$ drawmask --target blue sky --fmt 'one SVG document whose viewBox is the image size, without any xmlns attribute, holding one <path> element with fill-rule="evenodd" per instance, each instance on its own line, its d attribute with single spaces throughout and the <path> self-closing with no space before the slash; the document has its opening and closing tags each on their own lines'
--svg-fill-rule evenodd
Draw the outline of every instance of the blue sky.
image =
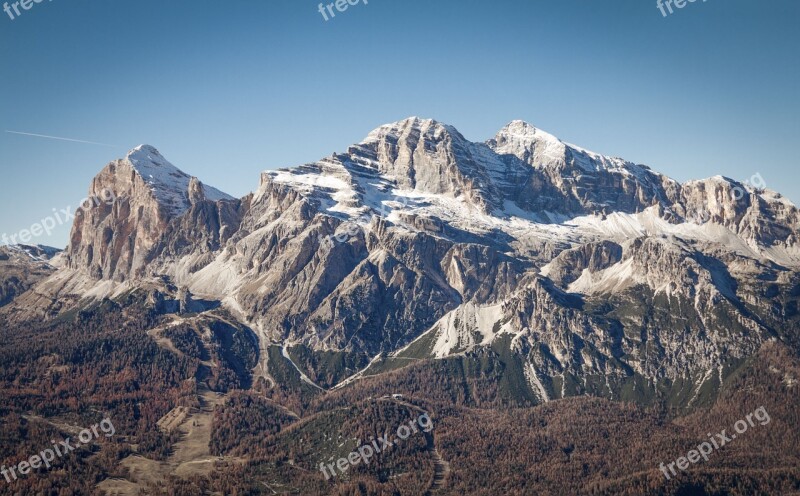
<svg viewBox="0 0 800 496">
<path fill-rule="evenodd" d="M 664 19 L 653 0 L 434 0 L 368 0 L 325 22 L 316 1 L 304 0 L 51 0 L 44 0 L 14 19 L 0 11 L 0 233 L 15 233 L 84 197 L 91 179 L 105 164 L 142 142 L 154 145 L 179 168 L 231 194 L 241 196 L 257 187 L 259 171 L 306 163 L 345 149 L 379 125 L 417 114 L 455 125 L 469 140 L 486 140 L 510 120 L 523 119 L 580 147 L 646 164 L 681 181 L 721 174 L 743 181 L 758 172 L 769 186 L 800 204 L 800 179 L 793 145 L 800 132 L 800 29 L 800 3 L 795 0 L 711 0 L 692 3 Z M 5 129 L 112 144 L 103 146 L 8 134 Z M 34 242 L 62 247 L 68 242 L 67 225 Z"/>
</svg>

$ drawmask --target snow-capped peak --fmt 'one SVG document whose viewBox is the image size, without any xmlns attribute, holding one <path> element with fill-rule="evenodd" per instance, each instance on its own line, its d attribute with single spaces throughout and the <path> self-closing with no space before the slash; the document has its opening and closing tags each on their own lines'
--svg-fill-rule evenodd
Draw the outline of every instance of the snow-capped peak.
<svg viewBox="0 0 800 496">
<path fill-rule="evenodd" d="M 125 159 L 145 182 L 149 185 L 159 203 L 169 208 L 173 214 L 180 214 L 190 207 L 189 188 L 192 177 L 176 167 L 163 157 L 157 149 L 150 145 L 143 144 L 134 148 L 127 154 Z M 224 200 L 233 200 L 231 196 L 212 187 L 203 185 L 203 191 L 206 199 L 213 201 Z"/>
<path fill-rule="evenodd" d="M 620 158 L 603 155 L 563 141 L 557 137 L 534 126 L 522 120 L 514 120 L 501 129 L 493 139 L 486 143 L 497 153 L 501 155 L 513 155 L 534 167 L 548 169 L 560 169 L 569 165 L 588 173 L 593 173 L 599 171 L 611 171 L 628 175 L 632 174 L 642 177 L 648 168 L 635 165 Z"/>
<path fill-rule="evenodd" d="M 189 175 L 181 171 L 163 157 L 155 147 L 143 144 L 136 147 L 127 154 L 126 159 L 146 182 L 163 186 L 167 186 L 179 183 L 185 179 L 188 187 Z"/>
<path fill-rule="evenodd" d="M 536 127 L 522 120 L 513 120 L 499 131 L 497 137 L 501 136 L 507 139 L 522 142 L 530 143 L 534 141 L 544 141 L 556 143 L 562 143 L 559 138 Z"/>
<path fill-rule="evenodd" d="M 434 119 L 426 119 L 414 116 L 402 120 L 391 123 L 385 124 L 373 130 L 362 143 L 368 143 L 382 140 L 388 136 L 399 137 L 407 134 L 413 131 L 418 131 L 422 134 L 426 134 L 438 138 L 446 134 L 464 141 L 463 137 L 455 127 L 445 124 L 439 122 Z"/>
<path fill-rule="evenodd" d="M 501 155 L 513 155 L 532 165 L 550 167 L 564 166 L 566 159 L 567 145 L 555 136 L 543 131 L 528 123 L 520 120 L 514 120 L 500 130 L 497 135 L 487 143 L 497 153 Z"/>
</svg>

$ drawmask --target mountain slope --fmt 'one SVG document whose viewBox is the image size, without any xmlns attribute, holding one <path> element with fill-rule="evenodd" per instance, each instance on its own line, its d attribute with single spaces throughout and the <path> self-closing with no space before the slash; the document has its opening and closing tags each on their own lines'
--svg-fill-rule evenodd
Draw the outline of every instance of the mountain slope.
<svg viewBox="0 0 800 496">
<path fill-rule="evenodd" d="M 54 248 L 39 246 L 15 245 L 0 246 L 0 307 L 7 305 L 13 301 L 17 296 L 24 293 L 38 282 L 50 275 L 56 270 L 59 260 L 52 260 L 62 252 Z"/>
</svg>

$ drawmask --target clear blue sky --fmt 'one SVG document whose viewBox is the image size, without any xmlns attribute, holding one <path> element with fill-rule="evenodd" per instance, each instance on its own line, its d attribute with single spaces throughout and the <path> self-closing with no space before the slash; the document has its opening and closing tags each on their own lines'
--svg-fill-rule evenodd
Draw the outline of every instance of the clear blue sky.
<svg viewBox="0 0 800 496">
<path fill-rule="evenodd" d="M 694 2 L 664 19 L 653 0 L 368 0 L 325 22 L 313 0 L 44 0 L 13 20 L 0 10 L 0 233 L 16 233 L 58 209 L 74 204 L 85 195 L 91 179 L 105 164 L 142 142 L 154 145 L 179 168 L 231 194 L 241 196 L 257 187 L 260 170 L 297 165 L 343 150 L 380 124 L 416 115 L 454 124 L 469 140 L 486 140 L 511 119 L 522 119 L 580 146 L 648 165 L 681 181 L 720 174 L 743 180 L 758 172 L 770 186 L 800 204 L 800 182 L 794 146 L 800 133 L 800 1 L 711 0 Z M 7 134 L 5 129 L 114 144 L 110 147 Z M 64 247 L 69 230 L 65 227 L 53 235 L 36 238 L 38 243 Z"/>
</svg>

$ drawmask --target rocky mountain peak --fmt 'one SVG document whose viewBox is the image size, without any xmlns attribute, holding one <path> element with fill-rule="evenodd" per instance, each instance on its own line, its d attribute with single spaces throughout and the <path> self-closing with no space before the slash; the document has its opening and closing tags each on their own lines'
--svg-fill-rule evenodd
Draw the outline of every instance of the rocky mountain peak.
<svg viewBox="0 0 800 496">
<path fill-rule="evenodd" d="M 501 129 L 493 139 L 486 143 L 497 153 L 501 155 L 512 155 L 529 164 L 541 166 L 564 166 L 566 162 L 566 145 L 557 137 L 521 120 L 514 120 Z"/>
<path fill-rule="evenodd" d="M 199 181 L 171 164 L 156 148 L 149 145 L 140 145 L 130 151 L 125 158 L 111 162 L 93 179 L 88 197 L 103 200 L 93 202 L 93 206 L 76 217 L 71 231 L 69 247 L 66 252 L 69 266 L 88 273 L 92 278 L 124 280 L 140 275 L 149 260 L 158 240 L 171 222 L 185 214 L 192 206 L 205 200 L 215 202 L 223 200 L 234 201 L 232 197 Z"/>
<path fill-rule="evenodd" d="M 438 141 L 444 139 L 455 139 L 464 140 L 464 138 L 458 130 L 452 126 L 440 122 L 433 119 L 427 119 L 413 116 L 396 122 L 385 124 L 377 128 L 370 132 L 364 142 L 365 143 L 384 140 L 388 137 L 398 139 L 412 135 L 420 135 L 424 136 L 428 139 Z"/>
<path fill-rule="evenodd" d="M 179 215 L 187 210 L 192 203 L 190 196 L 190 185 L 192 177 L 176 167 L 163 157 L 155 147 L 143 144 L 138 146 L 129 152 L 124 160 L 148 186 L 161 207 L 165 209 L 168 214 Z M 201 185 L 202 191 L 202 196 L 212 201 L 225 200 L 233 200 L 233 197 L 214 188 Z M 195 191 L 195 195 L 199 192 Z"/>
</svg>

